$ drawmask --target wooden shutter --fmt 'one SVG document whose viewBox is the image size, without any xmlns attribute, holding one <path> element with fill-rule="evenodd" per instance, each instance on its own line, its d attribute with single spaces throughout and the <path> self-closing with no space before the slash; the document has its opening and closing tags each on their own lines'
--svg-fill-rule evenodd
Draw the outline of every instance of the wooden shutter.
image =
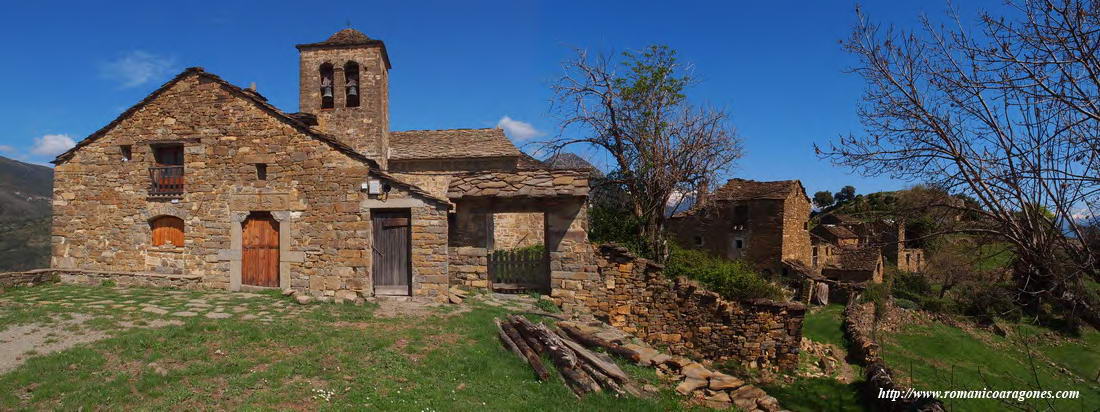
<svg viewBox="0 0 1100 412">
<path fill-rule="evenodd" d="M 154 247 L 169 244 L 181 247 L 184 245 L 184 222 L 180 218 L 172 216 L 162 216 L 153 220 L 151 224 L 152 228 L 153 242 Z"/>
</svg>

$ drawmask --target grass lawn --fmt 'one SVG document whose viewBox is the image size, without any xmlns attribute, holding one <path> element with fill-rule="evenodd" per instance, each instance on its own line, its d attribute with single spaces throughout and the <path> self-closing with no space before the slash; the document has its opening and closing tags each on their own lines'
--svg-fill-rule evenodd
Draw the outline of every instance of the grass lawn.
<svg viewBox="0 0 1100 412">
<path fill-rule="evenodd" d="M 1084 340 L 1055 346 L 1032 342 L 1032 350 L 1049 356 L 1038 356 L 1035 361 L 1037 373 L 1033 373 L 1020 338 L 1006 338 L 982 331 L 971 332 L 938 323 L 903 325 L 899 333 L 881 334 L 885 360 L 898 375 L 901 383 L 922 390 L 979 390 L 986 388 L 993 390 L 1079 390 L 1082 398 L 1074 400 L 1054 400 L 1049 405 L 1043 400 L 1027 400 L 1031 408 L 1042 410 L 1092 411 L 1100 407 L 1100 385 L 1093 383 L 1078 383 L 1043 360 L 1047 358 L 1080 374 L 1095 366 L 1098 360 L 1096 331 L 1092 331 Z M 1007 406 L 996 400 L 979 400 L 943 399 L 950 410 L 969 411 L 1004 410 Z"/>
<path fill-rule="evenodd" d="M 765 387 L 769 394 L 780 400 L 784 408 L 794 411 L 867 411 L 860 398 L 862 371 L 858 365 L 842 364 L 841 368 L 849 368 L 856 382 L 844 383 L 833 377 L 799 377 L 792 383 L 784 385 L 772 385 Z M 803 336 L 816 342 L 836 345 L 842 351 L 846 351 L 848 343 L 843 331 L 843 305 L 834 304 L 821 307 L 812 307 L 807 313 L 803 325 Z M 819 359 L 806 352 L 800 352 L 800 370 L 808 369 L 810 364 L 816 363 Z M 843 354 L 838 361 L 845 362 Z"/>
<path fill-rule="evenodd" d="M 832 304 L 822 307 L 817 307 L 807 312 L 803 325 L 803 336 L 817 342 L 824 343 L 833 344 L 843 349 L 847 347 L 847 341 L 844 335 L 843 326 L 843 317 L 844 305 Z"/>
<path fill-rule="evenodd" d="M 651 369 L 623 365 L 641 383 L 651 382 L 663 390 L 651 399 L 619 399 L 603 394 L 576 399 L 559 379 L 539 384 L 525 364 L 500 346 L 492 319 L 509 310 L 475 302 L 467 312 L 456 306 L 438 307 L 420 315 L 384 318 L 373 315 L 377 307 L 330 305 L 299 306 L 276 294 L 244 294 L 50 285 L 31 288 L 15 288 L 0 295 L 0 329 L 33 323 L 47 328 L 79 313 L 93 317 L 78 327 L 109 334 L 107 338 L 58 352 L 31 357 L 24 364 L 0 376 L 0 410 L 81 409 L 177 409 L 332 410 L 365 409 L 424 411 L 441 410 L 676 410 L 686 409 L 671 387 L 660 383 Z M 140 327 L 169 319 L 176 322 L 161 327 Z"/>
</svg>

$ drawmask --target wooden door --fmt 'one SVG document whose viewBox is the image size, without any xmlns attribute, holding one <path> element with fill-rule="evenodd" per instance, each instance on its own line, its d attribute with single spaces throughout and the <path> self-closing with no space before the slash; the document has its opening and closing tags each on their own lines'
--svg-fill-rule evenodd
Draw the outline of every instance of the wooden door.
<svg viewBox="0 0 1100 412">
<path fill-rule="evenodd" d="M 372 211 L 373 235 L 373 258 L 372 273 L 376 295 L 410 295 L 411 291 L 410 252 L 410 213 L 407 209 L 399 211 Z"/>
<path fill-rule="evenodd" d="M 246 285 L 270 287 L 279 287 L 279 224 L 268 212 L 252 212 L 242 224 L 242 259 L 241 268 L 242 284 Z"/>
</svg>

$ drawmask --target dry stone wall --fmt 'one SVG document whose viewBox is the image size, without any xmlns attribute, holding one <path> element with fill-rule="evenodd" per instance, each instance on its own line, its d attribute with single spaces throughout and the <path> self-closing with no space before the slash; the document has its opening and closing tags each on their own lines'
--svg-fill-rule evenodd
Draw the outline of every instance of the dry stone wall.
<svg viewBox="0 0 1100 412">
<path fill-rule="evenodd" d="M 850 349 L 854 358 L 860 361 L 865 367 L 867 382 L 865 389 L 865 399 L 877 406 L 877 410 L 888 411 L 914 411 L 941 412 L 946 410 L 941 401 L 931 398 L 911 399 L 913 398 L 883 399 L 879 397 L 879 392 L 896 390 L 902 393 L 907 393 L 909 389 L 895 381 L 895 375 L 887 366 L 881 355 L 881 348 L 873 338 L 873 330 L 875 319 L 875 307 L 873 303 L 859 303 L 854 300 L 847 305 L 844 314 L 844 328 L 851 342 Z"/>
<path fill-rule="evenodd" d="M 34 270 L 21 272 L 10 272 L 0 273 L 0 288 L 23 286 L 34 286 L 51 282 L 56 282 L 58 279 L 58 274 L 54 271 L 47 269 L 38 269 Z"/>
<path fill-rule="evenodd" d="M 635 256 L 623 248 L 612 245 L 597 246 L 598 277 L 595 281 L 573 292 L 573 298 L 598 318 L 656 345 L 666 346 L 673 353 L 698 359 L 737 361 L 749 367 L 789 370 L 797 367 L 805 308 L 801 303 L 786 303 L 759 299 L 742 302 L 728 301 L 685 278 L 670 279 L 663 274 L 663 267 Z"/>
</svg>

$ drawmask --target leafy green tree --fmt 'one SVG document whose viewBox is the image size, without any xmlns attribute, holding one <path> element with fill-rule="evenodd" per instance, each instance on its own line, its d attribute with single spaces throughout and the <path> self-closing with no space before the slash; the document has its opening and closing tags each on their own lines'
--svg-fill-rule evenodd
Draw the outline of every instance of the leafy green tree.
<svg viewBox="0 0 1100 412">
<path fill-rule="evenodd" d="M 827 191 L 819 191 L 814 194 L 813 199 L 813 203 L 819 208 L 825 208 L 834 204 L 835 202 L 834 198 L 831 192 Z"/>
<path fill-rule="evenodd" d="M 856 198 L 856 191 L 854 187 L 850 185 L 845 186 L 838 192 L 833 196 L 835 201 L 837 204 L 844 203 L 848 202 Z"/>
</svg>

